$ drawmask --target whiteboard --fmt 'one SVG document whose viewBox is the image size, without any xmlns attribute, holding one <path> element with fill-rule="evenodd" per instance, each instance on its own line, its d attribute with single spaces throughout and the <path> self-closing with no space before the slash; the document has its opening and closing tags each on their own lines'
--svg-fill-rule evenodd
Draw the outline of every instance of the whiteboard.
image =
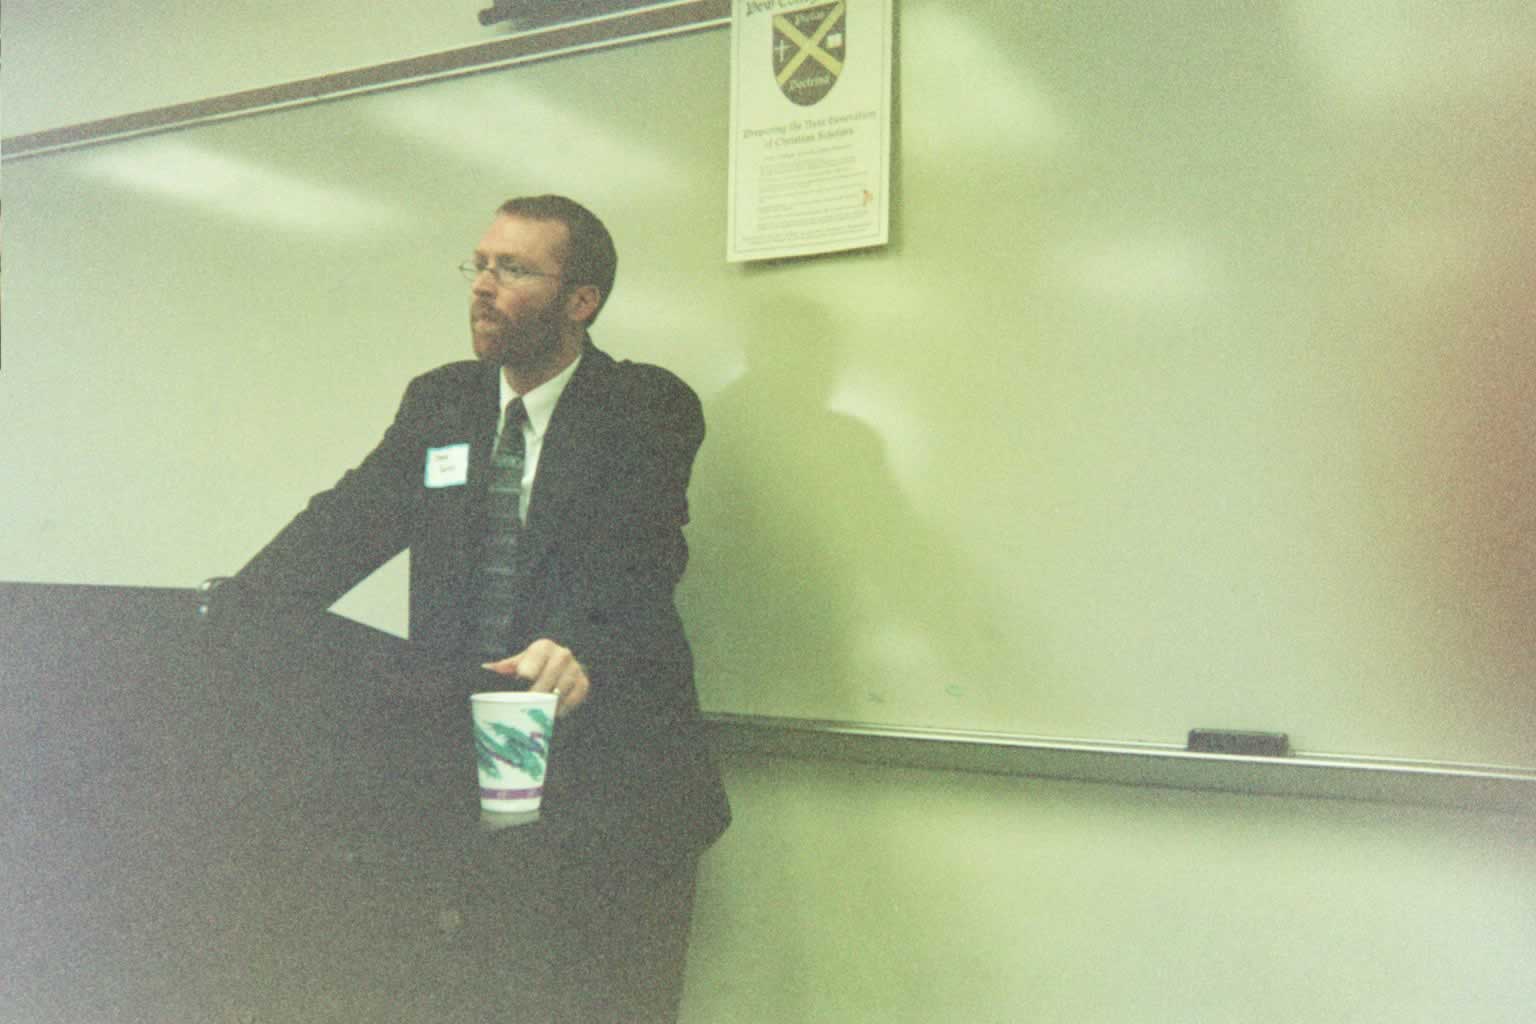
<svg viewBox="0 0 1536 1024">
<path fill-rule="evenodd" d="M 0 579 L 183 587 L 233 569 L 377 440 L 411 375 L 469 353 L 460 262 L 504 197 L 557 190 L 589 204 L 611 226 L 620 250 L 619 281 L 594 338 L 614 355 L 668 365 L 700 392 L 710 430 L 693 478 L 692 567 L 681 591 L 706 710 L 1114 741 L 1179 742 L 1191 726 L 1284 730 L 1303 751 L 1536 765 L 1536 177 L 1535 17 L 1525 4 L 1417 5 L 1418 17 L 1313 2 L 1229 11 L 906 3 L 901 10 L 892 245 L 877 250 L 758 266 L 724 262 L 728 33 L 712 31 L 7 162 L 0 418 Z M 383 629 L 404 630 L 404 572 L 393 563 L 338 607 Z"/>
</svg>

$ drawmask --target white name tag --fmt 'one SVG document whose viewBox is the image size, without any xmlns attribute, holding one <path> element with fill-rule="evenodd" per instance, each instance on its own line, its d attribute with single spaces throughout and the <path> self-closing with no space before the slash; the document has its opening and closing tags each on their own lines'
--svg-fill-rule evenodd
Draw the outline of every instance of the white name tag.
<svg viewBox="0 0 1536 1024">
<path fill-rule="evenodd" d="M 441 447 L 429 448 L 426 453 L 424 483 L 427 488 L 440 488 L 465 485 L 467 483 L 469 460 L 469 443 L 460 443 Z"/>
</svg>

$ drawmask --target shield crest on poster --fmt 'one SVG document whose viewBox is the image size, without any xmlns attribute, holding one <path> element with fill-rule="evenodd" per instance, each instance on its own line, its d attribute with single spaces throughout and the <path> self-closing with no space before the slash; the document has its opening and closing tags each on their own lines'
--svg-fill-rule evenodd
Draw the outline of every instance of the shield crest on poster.
<svg viewBox="0 0 1536 1024">
<path fill-rule="evenodd" d="M 802 106 L 814 105 L 826 96 L 841 75 L 846 59 L 846 3 L 841 0 L 775 14 L 772 24 L 772 62 L 775 78 L 782 93 L 791 101 Z"/>
</svg>

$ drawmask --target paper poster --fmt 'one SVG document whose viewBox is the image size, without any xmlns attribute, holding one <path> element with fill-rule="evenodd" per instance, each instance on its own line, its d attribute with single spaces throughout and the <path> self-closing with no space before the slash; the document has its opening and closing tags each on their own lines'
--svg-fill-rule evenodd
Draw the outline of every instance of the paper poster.
<svg viewBox="0 0 1536 1024">
<path fill-rule="evenodd" d="M 731 75 L 731 136 L 727 259 L 733 262 L 807 255 L 881 245 L 889 240 L 892 51 L 892 0 L 733 0 Z"/>
</svg>

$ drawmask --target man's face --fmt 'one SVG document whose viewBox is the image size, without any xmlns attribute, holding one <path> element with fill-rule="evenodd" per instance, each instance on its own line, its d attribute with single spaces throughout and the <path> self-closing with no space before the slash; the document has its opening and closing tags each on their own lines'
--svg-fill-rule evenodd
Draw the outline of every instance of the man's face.
<svg viewBox="0 0 1536 1024">
<path fill-rule="evenodd" d="M 567 329 L 564 283 L 560 277 L 568 231 L 564 223 L 501 215 L 495 220 L 475 250 L 475 265 L 491 268 L 477 276 L 472 283 L 470 318 L 474 351 L 481 360 L 519 370 L 534 370 L 552 361 L 560 349 L 562 331 Z"/>
</svg>

